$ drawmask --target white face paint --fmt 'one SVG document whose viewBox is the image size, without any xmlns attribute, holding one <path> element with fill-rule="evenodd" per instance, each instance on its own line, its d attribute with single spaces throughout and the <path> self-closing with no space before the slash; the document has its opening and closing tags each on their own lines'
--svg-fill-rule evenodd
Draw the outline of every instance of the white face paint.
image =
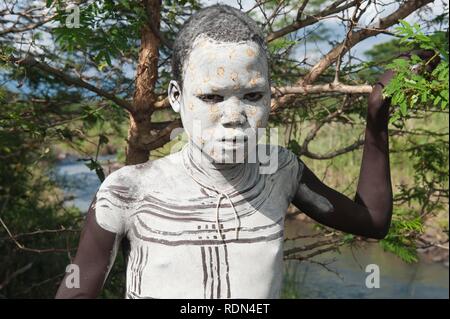
<svg viewBox="0 0 450 319">
<path fill-rule="evenodd" d="M 206 37 L 198 37 L 196 41 L 183 69 L 184 74 L 179 107 L 183 124 L 192 142 L 206 153 L 211 161 L 217 163 L 231 163 L 237 152 L 247 154 L 246 141 L 255 139 L 254 135 L 257 128 L 264 128 L 267 124 L 270 107 L 270 88 L 267 61 L 265 56 L 258 45 L 254 42 L 228 43 L 216 42 Z"/>
</svg>

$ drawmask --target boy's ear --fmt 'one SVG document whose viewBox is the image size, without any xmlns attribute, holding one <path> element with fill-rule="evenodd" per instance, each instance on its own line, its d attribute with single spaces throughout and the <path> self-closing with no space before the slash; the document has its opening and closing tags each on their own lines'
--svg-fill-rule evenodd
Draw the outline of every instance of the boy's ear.
<svg viewBox="0 0 450 319">
<path fill-rule="evenodd" d="M 175 80 L 171 80 L 168 87 L 168 98 L 172 108 L 175 112 L 179 113 L 181 108 L 181 89 L 179 85 Z"/>
</svg>

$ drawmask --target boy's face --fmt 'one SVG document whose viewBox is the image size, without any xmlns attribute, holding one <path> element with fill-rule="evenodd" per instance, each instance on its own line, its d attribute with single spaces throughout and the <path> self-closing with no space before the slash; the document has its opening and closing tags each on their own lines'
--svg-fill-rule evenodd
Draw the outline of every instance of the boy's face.
<svg viewBox="0 0 450 319">
<path fill-rule="evenodd" d="M 219 43 L 201 37 L 196 40 L 193 48 L 184 65 L 183 86 L 181 90 L 181 103 L 180 108 L 183 124 L 191 140 L 208 155 L 213 162 L 222 163 L 240 162 L 242 158 L 236 153 L 248 155 L 247 145 L 248 141 L 254 141 L 256 129 L 266 127 L 270 109 L 270 89 L 267 59 L 257 44 L 251 41 L 238 43 Z"/>
</svg>

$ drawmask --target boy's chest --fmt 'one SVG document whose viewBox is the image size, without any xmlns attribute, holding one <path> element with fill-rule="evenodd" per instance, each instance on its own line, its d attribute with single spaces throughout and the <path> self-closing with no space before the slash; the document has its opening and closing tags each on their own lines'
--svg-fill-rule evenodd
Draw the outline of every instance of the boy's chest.
<svg viewBox="0 0 450 319">
<path fill-rule="evenodd" d="M 199 190 L 196 196 L 179 201 L 156 194 L 148 194 L 130 215 L 127 235 L 131 243 L 131 252 L 128 264 L 128 292 L 131 297 L 174 298 L 234 298 L 277 297 L 280 280 L 284 232 L 284 216 L 289 202 L 280 200 L 279 194 L 272 193 L 266 185 L 256 185 L 256 188 L 248 189 L 246 196 L 233 196 L 229 199 L 223 196 L 217 196 L 205 190 Z"/>
<path fill-rule="evenodd" d="M 193 182 L 191 178 L 181 179 L 167 173 L 160 180 L 153 179 L 158 186 L 141 187 L 145 192 L 141 193 L 140 200 L 127 213 L 126 234 L 131 244 L 127 277 L 129 296 L 133 298 L 149 297 L 154 298 L 259 298 L 277 297 L 281 283 L 285 213 L 290 202 L 289 178 L 280 174 L 264 175 L 248 184 L 224 194 Z"/>
<path fill-rule="evenodd" d="M 276 235 L 283 227 L 285 213 L 289 204 L 289 195 L 271 176 L 264 176 L 253 184 L 236 191 L 225 194 L 197 185 L 179 182 L 167 185 L 173 192 L 163 191 L 161 185 L 158 190 L 145 192 L 127 213 L 127 236 L 142 240 L 168 241 L 172 243 L 188 241 L 221 240 L 231 241 L 235 239 L 237 230 L 239 239 L 248 239 L 262 235 Z"/>
</svg>

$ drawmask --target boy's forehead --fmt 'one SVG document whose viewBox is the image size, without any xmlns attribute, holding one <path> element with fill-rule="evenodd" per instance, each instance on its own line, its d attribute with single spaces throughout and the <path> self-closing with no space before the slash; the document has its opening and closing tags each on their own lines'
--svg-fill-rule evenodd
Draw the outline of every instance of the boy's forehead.
<svg viewBox="0 0 450 319">
<path fill-rule="evenodd" d="M 267 70 L 267 59 L 264 53 L 258 45 L 252 41 L 233 43 L 225 42 L 219 42 L 203 37 L 198 37 L 195 41 L 192 49 L 184 66 L 184 72 L 185 76 L 195 78 L 199 76 L 207 76 L 211 78 L 220 78 L 227 75 L 232 76 L 234 72 L 245 77 L 250 76 L 255 73 L 260 73 L 260 76 L 266 76 Z"/>
</svg>

